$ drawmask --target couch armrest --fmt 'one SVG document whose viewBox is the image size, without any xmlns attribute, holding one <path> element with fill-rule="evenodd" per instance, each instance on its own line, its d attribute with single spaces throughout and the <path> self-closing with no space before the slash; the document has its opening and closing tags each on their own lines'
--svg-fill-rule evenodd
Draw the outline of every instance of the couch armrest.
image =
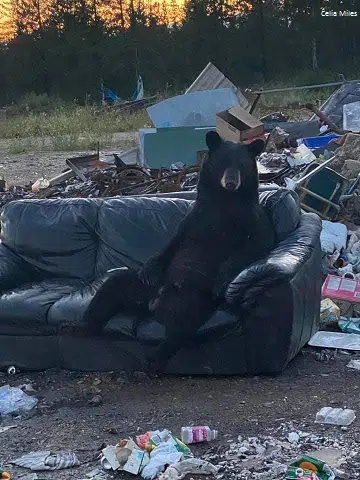
<svg viewBox="0 0 360 480">
<path fill-rule="evenodd" d="M 277 246 L 266 258 L 254 263 L 244 270 L 228 285 L 225 295 L 226 300 L 231 304 L 240 304 L 245 307 L 253 303 L 258 296 L 264 294 L 268 288 L 276 286 L 289 281 L 294 278 L 318 246 L 320 241 L 321 223 L 321 219 L 316 214 L 310 213 L 302 213 L 299 225 L 297 229 Z"/>
<path fill-rule="evenodd" d="M 32 272 L 33 268 L 19 256 L 3 244 L 0 242 L 0 294 L 6 291 L 16 287 L 31 280 L 33 276 Z"/>
</svg>

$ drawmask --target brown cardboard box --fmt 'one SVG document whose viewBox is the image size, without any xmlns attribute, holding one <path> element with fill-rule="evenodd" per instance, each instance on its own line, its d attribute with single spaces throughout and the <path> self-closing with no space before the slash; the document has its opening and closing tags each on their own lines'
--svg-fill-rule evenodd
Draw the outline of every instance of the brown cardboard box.
<svg viewBox="0 0 360 480">
<path fill-rule="evenodd" d="M 240 106 L 234 106 L 227 110 L 216 114 L 216 129 L 219 135 L 225 140 L 236 142 L 240 142 L 249 138 L 257 136 L 261 136 L 264 132 L 264 124 L 247 112 Z"/>
</svg>

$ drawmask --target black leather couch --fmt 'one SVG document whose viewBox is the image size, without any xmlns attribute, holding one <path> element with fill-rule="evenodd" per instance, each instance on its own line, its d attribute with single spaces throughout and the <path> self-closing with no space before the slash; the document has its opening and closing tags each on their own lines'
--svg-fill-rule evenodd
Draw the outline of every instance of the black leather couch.
<svg viewBox="0 0 360 480">
<path fill-rule="evenodd" d="M 145 354 L 157 344 L 164 335 L 164 328 L 152 317 L 144 320 L 134 332 L 134 318 L 120 314 L 110 320 L 101 338 L 88 336 L 82 316 L 97 290 L 110 274 L 108 270 L 124 266 L 138 269 L 148 257 L 163 246 L 174 233 L 194 197 L 194 192 L 181 194 L 168 194 L 161 196 L 94 199 L 21 200 L 6 204 L 1 216 L 0 273 L 0 369 L 13 365 L 23 370 L 39 370 L 56 367 L 87 371 L 96 370 L 141 370 Z M 271 187 L 260 190 L 260 198 L 275 225 L 279 243 L 270 255 L 242 271 L 229 285 L 221 306 L 199 331 L 194 343 L 183 349 L 170 361 L 167 372 L 177 374 L 251 374 L 280 372 L 317 330 L 320 299 L 320 219 L 314 214 L 301 212 L 296 194 L 287 190 Z"/>
</svg>

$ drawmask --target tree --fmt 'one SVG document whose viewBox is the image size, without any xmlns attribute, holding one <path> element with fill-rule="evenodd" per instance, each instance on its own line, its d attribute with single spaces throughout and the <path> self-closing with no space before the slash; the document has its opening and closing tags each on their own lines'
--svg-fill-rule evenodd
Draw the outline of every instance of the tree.
<svg viewBox="0 0 360 480">
<path fill-rule="evenodd" d="M 14 12 L 15 22 L 18 34 L 28 34 L 42 30 L 44 24 L 49 14 L 50 0 L 15 0 L 14 5 Z"/>
</svg>

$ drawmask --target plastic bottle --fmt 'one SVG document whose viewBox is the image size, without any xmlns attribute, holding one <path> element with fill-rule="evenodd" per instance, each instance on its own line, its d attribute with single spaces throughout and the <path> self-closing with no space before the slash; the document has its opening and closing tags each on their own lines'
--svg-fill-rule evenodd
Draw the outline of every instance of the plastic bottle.
<svg viewBox="0 0 360 480">
<path fill-rule="evenodd" d="M 218 430 L 213 430 L 208 426 L 197 426 L 195 427 L 182 427 L 181 432 L 181 440 L 186 444 L 198 443 L 201 442 L 215 440 L 218 435 Z"/>
</svg>

